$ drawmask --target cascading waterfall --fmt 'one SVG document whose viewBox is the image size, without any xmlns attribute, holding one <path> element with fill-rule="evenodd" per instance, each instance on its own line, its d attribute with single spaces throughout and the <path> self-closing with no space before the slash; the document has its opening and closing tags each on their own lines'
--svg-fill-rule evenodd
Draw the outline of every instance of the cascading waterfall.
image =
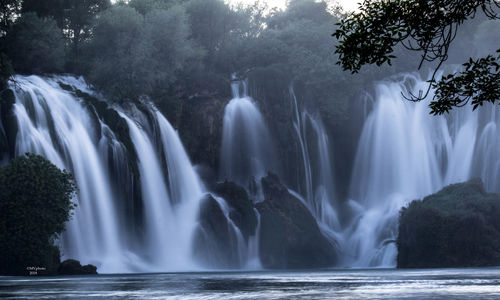
<svg viewBox="0 0 500 300">
<path fill-rule="evenodd" d="M 165 117 L 150 104 L 109 107 L 123 125 L 117 126 L 99 114 L 93 102 L 74 95 L 74 89 L 93 95 L 84 80 L 68 76 L 57 76 L 49 78 L 16 76 L 10 87 L 14 90 L 16 99 L 13 109 L 18 125 L 15 149 L 16 155 L 31 152 L 43 155 L 59 167 L 71 171 L 75 176 L 79 189 L 75 214 L 59 240 L 63 257 L 97 265 L 102 273 L 189 270 L 202 268 L 193 257 L 193 237 L 199 225 L 200 202 L 206 192 L 185 151 L 177 133 Z M 324 235 L 337 246 L 342 266 L 369 267 L 394 266 L 397 252 L 394 241 L 397 235 L 397 219 L 400 208 L 412 200 L 422 198 L 449 184 L 480 176 L 488 191 L 500 192 L 500 108 L 486 107 L 473 112 L 469 109 L 457 109 L 445 116 L 431 116 L 425 103 L 413 104 L 401 98 L 410 85 L 413 90 L 426 88 L 427 82 L 414 75 L 405 75 L 399 80 L 390 80 L 378 83 L 360 137 L 352 174 L 349 199 L 341 202 L 336 195 L 331 142 L 319 115 L 300 108 L 292 87 L 289 92 L 295 106 L 293 125 L 300 147 L 300 165 L 304 172 L 300 193 L 289 191 L 308 207 Z M 263 200 L 259 182 L 268 171 L 278 171 L 271 136 L 257 105 L 248 94 L 245 81 L 232 81 L 233 98 L 225 108 L 221 154 L 220 180 L 228 179 L 245 187 L 256 203 Z M 241 267 L 260 269 L 258 248 L 260 221 L 255 235 L 246 240 L 231 218 L 231 208 L 225 200 L 212 194 L 227 220 L 234 253 Z"/>
<path fill-rule="evenodd" d="M 44 156 L 60 168 L 68 169 L 72 171 L 78 184 L 79 190 L 79 198 L 74 218 L 67 225 L 67 231 L 62 235 L 63 256 L 70 255 L 89 262 L 103 261 L 102 268 L 115 272 L 122 271 L 120 264 L 121 248 L 120 235 L 118 231 L 114 206 L 109 186 L 110 180 L 104 167 L 96 145 L 97 138 L 94 133 L 93 124 L 88 113 L 73 97 L 60 89 L 54 88 L 54 82 L 33 76 L 25 78 L 17 76 L 15 81 L 18 87 L 15 91 L 16 95 L 16 102 L 14 106 L 14 112 L 17 117 L 19 130 L 16 145 L 16 155 L 21 155 L 27 152 L 33 152 Z"/>
<path fill-rule="evenodd" d="M 238 81 L 233 75 L 233 81 L 231 85 L 233 97 L 225 108 L 223 123 L 223 131 L 221 155 L 220 179 L 229 179 L 241 185 L 252 195 L 255 202 L 263 201 L 261 178 L 265 176 L 268 171 L 277 172 L 276 157 L 273 147 L 272 139 L 263 117 L 254 100 L 248 94 L 247 81 Z M 261 269 L 258 248 L 260 229 L 260 213 L 254 209 L 258 219 L 258 223 L 255 235 L 250 237 L 245 248 L 246 268 L 255 269 Z"/>
<path fill-rule="evenodd" d="M 394 241 L 397 235 L 397 219 L 400 208 L 412 200 L 422 198 L 441 189 L 445 185 L 464 181 L 473 177 L 481 177 L 489 191 L 499 191 L 498 181 L 500 158 L 499 136 L 496 130 L 500 122 L 497 116 L 499 108 L 489 107 L 474 112 L 467 108 L 456 109 L 446 116 L 431 116 L 426 103 L 411 103 L 402 99 L 402 93 L 407 94 L 407 85 L 412 85 L 412 90 L 425 89 L 428 83 L 413 75 L 406 75 L 400 81 L 382 82 L 377 85 L 374 107 L 365 122 L 357 152 L 351 184 L 351 200 L 347 201 L 353 219 L 344 232 L 346 239 L 344 264 L 350 266 L 395 266 L 397 252 Z"/>
<path fill-rule="evenodd" d="M 124 200 L 112 192 L 125 188 L 110 174 L 118 174 L 123 171 L 110 169 L 126 161 L 126 152 L 133 149 L 126 149 L 124 145 L 101 119 L 93 117 L 91 106 L 59 86 L 60 83 L 90 94 L 84 80 L 66 76 L 49 78 L 16 76 L 10 87 L 15 91 L 16 100 L 14 111 L 18 125 L 16 155 L 31 152 L 43 155 L 59 167 L 70 170 L 75 176 L 79 190 L 75 200 L 78 205 L 74 215 L 60 239 L 63 258 L 76 258 L 84 264 L 91 263 L 97 265 L 100 271 L 106 273 L 146 271 L 162 271 L 192 269 L 191 248 L 193 231 L 196 225 L 200 199 L 204 188 L 193 168 L 177 134 L 168 121 L 153 107 L 149 107 L 145 113 L 134 107 L 127 110 L 116 108 L 119 114 L 126 122 L 135 151 L 141 180 L 142 202 L 144 212 L 141 239 L 130 235 L 123 223 L 131 217 L 118 208 Z M 166 173 L 162 168 L 161 160 L 166 162 Z M 153 119 L 154 126 L 148 123 Z M 144 114 L 149 113 L 148 119 Z"/>
<path fill-rule="evenodd" d="M 263 117 L 253 99 L 248 96 L 247 85 L 246 81 L 234 81 L 231 83 L 233 98 L 225 108 L 223 124 L 223 131 L 221 155 L 220 179 L 229 179 L 247 188 L 252 184 L 252 179 L 259 186 L 260 178 L 266 175 L 268 171 L 272 171 L 276 172 L 276 157 L 272 145 L 272 139 Z"/>
</svg>

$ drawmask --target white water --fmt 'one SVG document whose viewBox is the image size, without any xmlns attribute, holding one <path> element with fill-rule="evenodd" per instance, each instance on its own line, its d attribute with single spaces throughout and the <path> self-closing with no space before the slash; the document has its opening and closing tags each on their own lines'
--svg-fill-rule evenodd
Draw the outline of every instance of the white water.
<svg viewBox="0 0 500 300">
<path fill-rule="evenodd" d="M 167 120 L 151 106 L 148 111 L 158 129 L 160 140 L 156 141 L 153 133 L 146 129 L 153 127 L 143 113 L 134 107 L 128 110 L 118 109 L 121 117 L 125 119 L 137 154 L 139 171 L 141 179 L 142 203 L 144 210 L 144 224 L 136 224 L 139 228 L 144 227 L 143 237 L 131 236 L 121 221 L 130 217 L 118 208 L 118 203 L 123 200 L 112 194 L 112 190 L 125 189 L 109 174 L 118 173 L 110 168 L 108 152 L 113 153 L 113 159 L 124 162 L 126 150 L 107 125 L 98 120 L 101 131 L 96 131 L 96 123 L 86 105 L 80 100 L 58 86 L 59 81 L 91 94 L 83 80 L 64 76 L 49 78 L 16 76 L 15 82 L 10 85 L 15 90 L 16 100 L 14 111 L 18 121 L 19 131 L 16 144 L 16 156 L 28 152 L 33 152 L 44 156 L 61 168 L 67 169 L 75 175 L 79 191 L 75 201 L 78 205 L 73 218 L 67 225 L 67 231 L 60 237 L 63 258 L 79 259 L 84 264 L 91 263 L 96 265 L 101 273 L 185 270 L 195 268 L 192 262 L 190 249 L 203 187 L 188 158 L 177 134 Z M 160 161 L 162 154 L 167 164 L 168 181 Z M 157 143 L 164 151 L 158 151 Z"/>
<path fill-rule="evenodd" d="M 429 114 L 428 103 L 412 103 L 402 99 L 401 92 L 406 93 L 406 84 L 415 82 L 414 90 L 425 89 L 428 84 L 417 76 L 407 75 L 399 81 L 384 82 L 377 84 L 374 107 L 365 122 L 359 143 L 351 184 L 351 200 L 347 203 L 353 218 L 343 233 L 346 239 L 344 264 L 351 266 L 395 266 L 397 253 L 394 241 L 397 235 L 397 219 L 400 208 L 412 200 L 422 198 L 437 191 L 446 185 L 464 181 L 473 177 L 481 177 L 489 191 L 499 191 L 500 137 L 495 129 L 500 125 L 496 107 L 486 107 L 481 111 L 472 112 L 470 107 L 454 110 L 449 115 L 436 117 Z"/>
<path fill-rule="evenodd" d="M 334 206 L 337 201 L 333 171 L 333 161 L 330 157 L 330 153 L 331 147 L 329 141 L 328 135 L 319 116 L 311 114 L 306 110 L 299 111 L 296 96 L 292 87 L 290 87 L 290 94 L 295 106 L 295 114 L 294 127 L 300 144 L 304 171 L 304 178 L 306 189 L 305 198 L 306 204 L 311 210 L 318 222 L 335 232 L 340 230 L 340 224 L 337 211 Z"/>
<path fill-rule="evenodd" d="M 259 188 L 260 185 L 260 179 L 270 171 L 276 172 L 276 156 L 273 149 L 271 137 L 263 117 L 258 108 L 254 100 L 248 96 L 246 81 L 233 81 L 232 86 L 233 98 L 227 105 L 224 112 L 223 129 L 220 176 L 222 180 L 227 179 L 231 180 L 248 189 L 253 179 Z"/>
<path fill-rule="evenodd" d="M 65 76 L 49 78 L 16 76 L 14 88 L 16 97 L 14 108 L 19 128 L 16 144 L 16 153 L 34 152 L 46 157 L 59 167 L 70 170 L 75 176 L 79 187 L 75 215 L 60 240 L 63 258 L 76 258 L 84 264 L 91 263 L 97 265 L 100 272 L 176 271 L 198 269 L 191 256 L 193 234 L 196 227 L 200 200 L 205 190 L 190 162 L 177 133 L 166 119 L 153 106 L 140 110 L 135 107 L 115 108 L 129 127 L 129 134 L 136 152 L 142 198 L 142 223 L 123 210 L 124 196 L 115 191 L 125 190 L 124 184 L 132 184 L 118 180 L 114 174 L 131 172 L 125 165 L 128 150 L 103 120 L 93 118 L 91 110 L 84 102 L 58 86 L 59 81 L 91 94 L 83 80 Z M 456 109 L 448 116 L 435 117 L 428 114 L 427 103 L 412 103 L 402 100 L 401 92 L 406 92 L 406 86 L 414 84 L 413 89 L 425 88 L 427 83 L 416 76 L 407 75 L 400 79 L 379 83 L 373 96 L 373 108 L 365 120 L 356 155 L 348 201 L 340 201 L 336 196 L 331 143 L 319 116 L 298 107 L 294 92 L 290 91 L 295 104 L 294 128 L 300 145 L 304 174 L 303 195 L 290 191 L 308 206 L 326 237 L 337 245 L 343 266 L 370 267 L 395 266 L 396 248 L 393 242 L 397 234 L 397 219 L 400 208 L 411 200 L 418 199 L 435 192 L 447 184 L 463 181 L 473 177 L 481 177 L 488 191 L 500 192 L 500 109 L 488 106 L 473 113 L 470 108 Z M 272 139 L 256 103 L 248 96 L 245 82 L 233 82 L 233 98 L 225 109 L 221 161 L 221 179 L 227 178 L 240 184 L 249 190 L 253 179 L 258 184 L 267 171 L 277 171 L 276 158 L 272 145 Z M 230 209 L 224 199 L 217 199 L 226 217 L 235 241 L 235 250 L 242 266 L 253 269 L 261 267 L 258 256 L 259 225 L 256 234 L 245 241 L 239 229 L 229 217 Z M 131 234 L 128 226 L 130 222 L 137 231 Z M 261 201 L 258 190 L 254 200 Z"/>
</svg>

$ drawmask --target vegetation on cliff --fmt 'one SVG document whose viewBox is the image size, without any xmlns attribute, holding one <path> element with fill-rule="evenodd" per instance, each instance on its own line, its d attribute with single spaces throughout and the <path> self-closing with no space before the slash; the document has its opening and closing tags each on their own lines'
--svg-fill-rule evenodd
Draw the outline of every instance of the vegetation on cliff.
<svg viewBox="0 0 500 300">
<path fill-rule="evenodd" d="M 415 200 L 401 210 L 399 221 L 399 233 L 397 241 L 398 251 L 397 265 L 402 268 L 449 267 L 465 267 L 496 266 L 500 265 L 500 202 L 500 195 L 485 192 L 482 182 L 478 178 L 464 183 L 450 185 L 435 194 L 426 197 L 422 200 Z"/>
</svg>

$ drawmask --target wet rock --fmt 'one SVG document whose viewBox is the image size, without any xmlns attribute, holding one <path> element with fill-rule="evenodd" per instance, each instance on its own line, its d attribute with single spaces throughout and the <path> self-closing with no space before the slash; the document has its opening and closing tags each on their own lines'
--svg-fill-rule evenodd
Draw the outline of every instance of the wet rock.
<svg viewBox="0 0 500 300">
<path fill-rule="evenodd" d="M 84 266 L 81 265 L 79 261 L 71 259 L 69 259 L 62 262 L 61 263 L 58 270 L 58 274 L 61 275 L 96 275 L 97 273 L 97 268 L 94 266 L 89 264 Z"/>
<path fill-rule="evenodd" d="M 399 233 L 397 241 L 398 251 L 397 263 L 400 268 L 460 267 L 500 266 L 500 195 L 487 193 L 479 179 L 475 179 L 468 182 L 450 185 L 438 192 L 426 197 L 422 200 L 415 200 L 401 210 L 399 221 Z"/>
<path fill-rule="evenodd" d="M 229 215 L 234 224 L 239 227 L 246 240 L 248 240 L 248 237 L 254 235 L 257 225 L 258 220 L 254 210 L 253 203 L 249 198 L 245 189 L 234 183 L 229 181 L 227 181 L 218 184 L 215 188 L 215 193 L 220 196 L 223 197 L 232 209 Z"/>
<path fill-rule="evenodd" d="M 225 215 L 218 202 L 211 195 L 207 194 L 201 201 L 199 220 L 199 224 L 194 236 L 194 256 L 205 266 L 213 268 L 234 268 L 239 267 L 240 263 L 236 247 L 236 239 L 235 234 L 227 220 Z"/>
<path fill-rule="evenodd" d="M 316 221 L 305 205 L 298 199 L 291 195 L 276 175 L 270 173 L 262 179 L 262 184 L 265 201 L 256 205 L 261 215 L 260 258 L 264 268 L 281 269 L 288 268 L 293 269 L 327 267 L 331 266 L 335 263 L 336 257 L 335 249 L 320 231 Z"/>
</svg>

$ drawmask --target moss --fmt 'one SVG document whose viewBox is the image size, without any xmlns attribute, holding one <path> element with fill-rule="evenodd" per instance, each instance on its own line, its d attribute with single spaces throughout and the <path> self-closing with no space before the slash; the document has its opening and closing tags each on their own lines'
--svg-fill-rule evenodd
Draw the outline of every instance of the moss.
<svg viewBox="0 0 500 300">
<path fill-rule="evenodd" d="M 417 199 L 401 210 L 399 221 L 399 233 L 397 241 L 398 249 L 398 267 L 408 268 L 417 267 L 464 267 L 495 266 L 500 265 L 500 206 L 500 196 L 486 192 L 480 180 L 475 179 L 468 182 L 450 185 L 435 194 L 426 197 L 421 201 Z"/>
</svg>

